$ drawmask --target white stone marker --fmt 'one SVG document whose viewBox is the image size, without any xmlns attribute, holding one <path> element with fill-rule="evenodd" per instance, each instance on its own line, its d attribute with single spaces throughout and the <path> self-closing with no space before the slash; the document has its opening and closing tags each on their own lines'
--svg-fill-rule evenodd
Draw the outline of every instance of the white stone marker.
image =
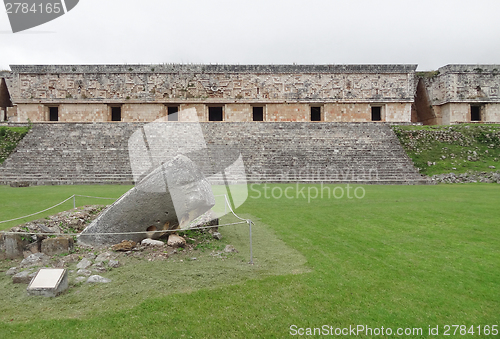
<svg viewBox="0 0 500 339">
<path fill-rule="evenodd" d="M 38 296 L 55 297 L 61 294 L 68 289 L 68 275 L 66 269 L 51 269 L 43 268 L 38 271 L 37 275 L 33 278 L 29 285 L 27 289 L 28 294 L 31 295 Z"/>
</svg>

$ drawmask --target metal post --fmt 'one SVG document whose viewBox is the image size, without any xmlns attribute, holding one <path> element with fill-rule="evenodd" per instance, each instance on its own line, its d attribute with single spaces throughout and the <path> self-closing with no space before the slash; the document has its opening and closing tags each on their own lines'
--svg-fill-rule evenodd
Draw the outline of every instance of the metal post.
<svg viewBox="0 0 500 339">
<path fill-rule="evenodd" d="M 251 220 L 247 220 L 248 224 L 249 224 L 249 228 L 250 246 L 250 261 L 249 263 L 253 265 L 253 258 L 252 241 L 252 222 Z"/>
<path fill-rule="evenodd" d="M 77 196 L 73 195 L 73 209 L 76 209 L 76 197 Z"/>
</svg>

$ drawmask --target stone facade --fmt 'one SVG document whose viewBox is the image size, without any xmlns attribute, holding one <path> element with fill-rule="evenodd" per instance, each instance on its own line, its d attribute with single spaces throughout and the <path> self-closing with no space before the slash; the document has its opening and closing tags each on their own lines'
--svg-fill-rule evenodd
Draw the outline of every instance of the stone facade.
<svg viewBox="0 0 500 339">
<path fill-rule="evenodd" d="M 500 122 L 500 65 L 447 65 L 434 72 L 415 73 L 416 65 L 190 65 L 162 64 L 153 65 L 14 65 L 11 72 L 0 72 L 0 108 L 9 121 L 20 122 L 32 121 L 91 122 L 121 121 L 126 122 L 149 122 L 179 111 L 174 120 L 193 121 L 193 117 L 182 113 L 184 109 L 195 108 L 200 121 L 218 121 L 239 122 L 258 121 L 279 122 L 290 121 L 361 122 L 374 121 L 397 122 L 421 122 L 425 124 L 445 124 L 476 121 L 485 122 Z"/>
<path fill-rule="evenodd" d="M 417 102 L 419 95 L 424 98 L 430 109 L 424 113 L 424 108 L 420 109 L 421 113 L 427 117 L 419 121 L 429 121 L 429 124 L 449 124 L 465 122 L 500 122 L 500 65 L 448 65 L 431 74 L 423 74 L 417 87 Z"/>
<path fill-rule="evenodd" d="M 11 66 L 12 72 L 4 76 L 16 110 L 12 109 L 9 117 L 11 121 L 23 122 L 29 119 L 34 122 L 55 120 L 65 122 L 102 122 L 116 120 L 127 122 L 148 122 L 167 115 L 169 106 L 180 110 L 195 107 L 200 121 L 211 121 L 211 109 L 222 111 L 222 121 L 253 121 L 254 106 L 263 111 L 263 121 L 353 121 L 372 121 L 372 105 L 382 108 L 379 121 L 400 122 L 409 122 L 411 118 L 411 106 L 414 100 L 414 81 L 416 65 L 180 65 L 101 65 L 27 66 Z M 319 115 L 311 120 L 311 109 L 319 111 Z M 178 121 L 190 121 L 181 112 L 178 117 Z"/>
</svg>

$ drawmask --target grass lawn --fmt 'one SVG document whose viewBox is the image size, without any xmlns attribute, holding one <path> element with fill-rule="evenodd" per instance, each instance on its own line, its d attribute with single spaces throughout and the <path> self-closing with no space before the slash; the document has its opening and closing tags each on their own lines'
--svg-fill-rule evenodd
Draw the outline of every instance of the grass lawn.
<svg viewBox="0 0 500 339">
<path fill-rule="evenodd" d="M 7 186 L 0 186 L 0 221 L 13 219 L 34 213 L 44 210 L 61 202 L 74 194 L 92 196 L 111 198 L 118 198 L 133 186 L 123 185 L 94 185 L 76 186 L 36 186 L 21 188 L 14 188 Z M 73 208 L 73 199 L 55 208 L 41 214 L 15 221 L 0 224 L 0 230 L 4 230 L 25 222 L 43 218 L 50 215 Z M 76 197 L 76 206 L 99 204 L 109 205 L 114 200 L 106 200 L 91 198 Z"/>
<path fill-rule="evenodd" d="M 326 197 L 307 200 L 307 191 L 321 190 L 320 185 L 283 185 L 253 186 L 248 199 L 236 212 L 257 220 L 254 238 L 255 266 L 247 265 L 247 229 L 222 229 L 224 240 L 240 249 L 239 253 L 225 263 L 211 261 L 200 254 L 200 261 L 149 263 L 138 266 L 131 265 L 112 271 L 113 283 L 105 286 L 74 286 L 64 295 L 54 299 L 27 298 L 23 287 L 14 286 L 0 273 L 1 316 L 0 338 L 275 338 L 290 337 L 291 328 L 316 328 L 326 325 L 338 328 L 360 325 L 376 328 L 422 328 L 422 335 L 407 335 L 411 338 L 428 337 L 495 338 L 499 335 L 478 335 L 477 326 L 500 325 L 500 186 L 493 184 L 418 186 L 362 186 L 366 194 L 362 199 L 348 199 L 346 185 L 340 185 L 346 194 L 340 199 Z M 116 197 L 127 189 L 123 186 L 68 186 L 70 187 L 16 188 L 0 187 L 3 220 L 3 204 L 36 210 L 62 200 L 73 193 Z M 474 326 L 474 335 L 443 336 L 446 325 L 465 325 L 468 331 Z M 439 329 L 439 336 L 428 336 L 429 326 Z M 274 199 L 289 186 L 288 198 Z M 392 337 L 381 335 L 367 336 L 364 332 L 355 337 Z M 324 185 L 332 190 L 336 185 Z"/>
</svg>

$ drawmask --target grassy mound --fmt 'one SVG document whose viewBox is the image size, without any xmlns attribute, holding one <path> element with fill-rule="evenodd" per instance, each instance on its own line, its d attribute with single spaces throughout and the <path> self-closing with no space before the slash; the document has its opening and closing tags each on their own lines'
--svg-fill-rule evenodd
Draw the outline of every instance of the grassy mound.
<svg viewBox="0 0 500 339">
<path fill-rule="evenodd" d="M 0 164 L 4 162 L 16 147 L 17 145 L 28 132 L 30 127 L 10 127 L 2 126 L 0 129 Z"/>
<path fill-rule="evenodd" d="M 450 126 L 394 126 L 393 128 L 403 147 L 416 166 L 422 174 L 430 175 L 454 172 L 455 173 L 463 173 L 471 171 L 482 172 L 490 172 L 500 168 L 500 125 L 484 124 L 479 125 L 473 124 L 463 124 Z"/>
</svg>

